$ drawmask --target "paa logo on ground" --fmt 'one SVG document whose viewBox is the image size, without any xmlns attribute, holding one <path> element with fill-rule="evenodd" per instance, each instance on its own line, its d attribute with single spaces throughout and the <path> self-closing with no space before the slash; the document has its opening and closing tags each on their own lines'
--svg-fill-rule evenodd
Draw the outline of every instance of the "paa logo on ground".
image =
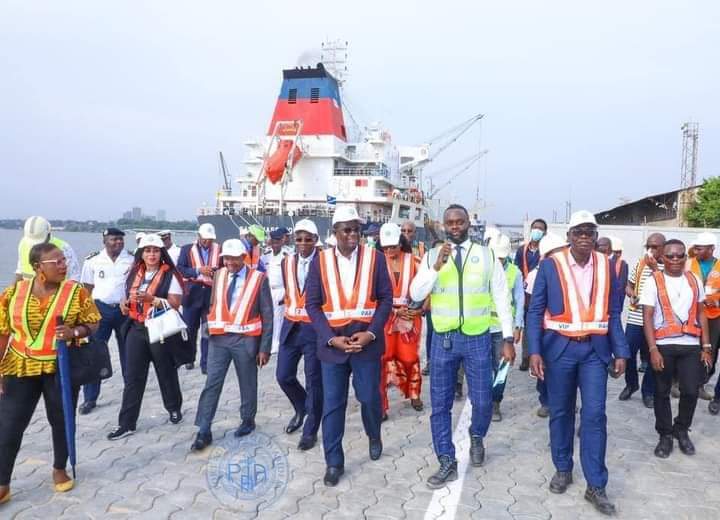
<svg viewBox="0 0 720 520">
<path fill-rule="evenodd" d="M 208 458 L 207 477 L 208 486 L 213 494 L 224 506 L 237 510 L 251 512 L 258 512 L 267 508 L 284 495 L 289 479 L 289 468 L 286 455 L 270 437 L 259 431 L 242 438 L 230 437 L 215 447 Z"/>
</svg>

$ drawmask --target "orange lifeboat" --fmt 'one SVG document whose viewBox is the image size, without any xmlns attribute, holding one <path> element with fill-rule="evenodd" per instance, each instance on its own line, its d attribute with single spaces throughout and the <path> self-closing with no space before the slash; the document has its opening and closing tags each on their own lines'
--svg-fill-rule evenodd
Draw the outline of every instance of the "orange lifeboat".
<svg viewBox="0 0 720 520">
<path fill-rule="evenodd" d="M 294 152 L 292 155 L 292 162 L 289 166 L 290 170 L 295 166 L 302 156 L 302 151 L 290 140 L 280 140 L 274 153 L 266 160 L 265 169 L 265 173 L 270 182 L 274 184 L 278 183 L 283 177 L 288 159 L 294 146 Z"/>
</svg>

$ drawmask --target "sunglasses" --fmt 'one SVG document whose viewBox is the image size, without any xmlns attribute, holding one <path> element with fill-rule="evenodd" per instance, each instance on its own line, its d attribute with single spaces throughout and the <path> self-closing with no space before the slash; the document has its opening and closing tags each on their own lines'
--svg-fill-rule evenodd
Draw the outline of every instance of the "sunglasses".
<svg viewBox="0 0 720 520">
<path fill-rule="evenodd" d="M 663 254 L 664 258 L 671 260 L 682 260 L 686 258 L 686 254 L 682 253 L 684 254 Z"/>
<path fill-rule="evenodd" d="M 301 244 L 307 243 L 310 244 L 315 242 L 315 240 L 311 238 L 303 238 L 305 239 L 300 238 L 296 238 L 294 243 Z"/>
<path fill-rule="evenodd" d="M 596 234 L 596 228 L 592 227 L 585 227 L 581 228 L 574 228 L 570 231 L 572 235 L 578 237 L 582 236 L 591 237 Z"/>
<path fill-rule="evenodd" d="M 347 234 L 359 234 L 360 232 L 360 228 L 358 227 L 344 227 L 339 229 L 342 233 Z"/>
</svg>

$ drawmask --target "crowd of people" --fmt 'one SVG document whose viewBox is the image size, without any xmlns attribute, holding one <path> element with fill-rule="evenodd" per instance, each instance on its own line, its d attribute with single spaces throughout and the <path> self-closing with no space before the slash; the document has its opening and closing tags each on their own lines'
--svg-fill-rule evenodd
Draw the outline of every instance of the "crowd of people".
<svg viewBox="0 0 720 520">
<path fill-rule="evenodd" d="M 293 410 L 284 433 L 301 431 L 298 450 L 314 449 L 320 430 L 326 466 L 324 485 L 336 486 L 345 471 L 343 441 L 350 383 L 359 402 L 371 460 L 382 457 L 381 423 L 393 412 L 388 389 L 395 386 L 418 414 L 426 408 L 421 397 L 424 376 L 429 376 L 430 419 L 433 447 L 439 466 L 426 482 L 434 490 L 458 478 L 458 462 L 452 435 L 452 409 L 466 381 L 471 408 L 469 461 L 479 467 L 485 460 L 484 439 L 493 421 L 501 421 L 508 366 L 514 364 L 517 346 L 521 351 L 520 369 L 536 379 L 540 417 L 549 417 L 550 454 L 556 470 L 548 490 L 562 494 L 573 482 L 574 436 L 580 436 L 580 459 L 587 486 L 585 497 L 601 513 L 612 515 L 616 508 L 606 494 L 607 378 L 624 376 L 626 385 L 618 397 L 626 402 L 640 389 L 643 406 L 654 409 L 658 438 L 655 455 L 664 459 L 672 453 L 675 438 L 683 454 L 696 452 L 688 434 L 699 398 L 709 399 L 709 414 L 720 413 L 720 379 L 713 395 L 705 388 L 715 370 L 720 334 L 720 261 L 714 257 L 715 236 L 702 232 L 687 249 L 683 242 L 655 233 L 647 237 L 644 256 L 630 269 L 623 257 L 623 244 L 617 237 L 600 237 L 595 217 L 587 210 L 573 213 L 565 238 L 549 232 L 545 220 L 533 220 L 528 240 L 513 254 L 509 236 L 488 232 L 482 242 L 471 240 L 469 213 L 461 205 L 449 205 L 442 218 L 446 239 L 426 248 L 412 222 L 366 228 L 354 207 L 338 207 L 332 217 L 332 233 L 323 245 L 316 224 L 307 219 L 296 222 L 293 231 L 252 226 L 241 236 L 218 243 L 212 224 L 201 224 L 194 243 L 176 247 L 170 231 L 138 235 L 134 255 L 126 251 L 123 231 L 111 227 L 103 233 L 103 250 L 88 256 L 81 267 L 70 245 L 52 235 L 49 223 L 41 217 L 28 218 L 18 252 L 17 282 L 0 294 L 0 504 L 9 500 L 11 475 L 24 433 L 42 394 L 53 435 L 55 491 L 69 491 L 75 484 L 68 474 L 63 407 L 57 392 L 56 339 L 81 349 L 90 336 L 107 342 L 114 332 L 124 386 L 117 427 L 107 434 L 109 441 L 135 434 L 151 362 L 171 424 L 183 421 L 179 368 L 194 369 L 196 361 L 206 378 L 195 415 L 197 433 L 189 448 L 199 452 L 213 443 L 212 425 L 230 364 L 235 368 L 241 401 L 237 438 L 253 433 L 258 405 L 258 370 L 276 354 L 276 380 Z M 160 312 L 179 311 L 187 330 L 160 341 L 151 341 L 147 324 Z M 84 385 L 79 414 L 92 413 L 100 397 L 100 381 Z M 427 365 L 421 368 L 420 343 L 425 328 Z M 673 420 L 670 395 L 679 396 L 679 412 Z M 301 358 L 304 366 L 304 385 L 297 376 Z M 74 407 L 81 388 L 73 388 Z M 627 324 L 621 316 L 627 299 Z"/>
</svg>

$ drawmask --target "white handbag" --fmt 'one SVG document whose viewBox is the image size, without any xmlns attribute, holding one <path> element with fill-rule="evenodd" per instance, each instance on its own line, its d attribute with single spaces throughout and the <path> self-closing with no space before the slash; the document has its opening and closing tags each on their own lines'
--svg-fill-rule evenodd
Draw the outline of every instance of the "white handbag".
<svg viewBox="0 0 720 520">
<path fill-rule="evenodd" d="M 153 308 L 150 317 L 145 320 L 145 325 L 147 329 L 150 343 L 154 343 L 158 342 L 163 343 L 165 339 L 181 332 L 183 340 L 187 340 L 187 326 L 183 320 L 179 312 L 168 304 L 166 300 L 162 300 L 162 309 Z"/>
</svg>

